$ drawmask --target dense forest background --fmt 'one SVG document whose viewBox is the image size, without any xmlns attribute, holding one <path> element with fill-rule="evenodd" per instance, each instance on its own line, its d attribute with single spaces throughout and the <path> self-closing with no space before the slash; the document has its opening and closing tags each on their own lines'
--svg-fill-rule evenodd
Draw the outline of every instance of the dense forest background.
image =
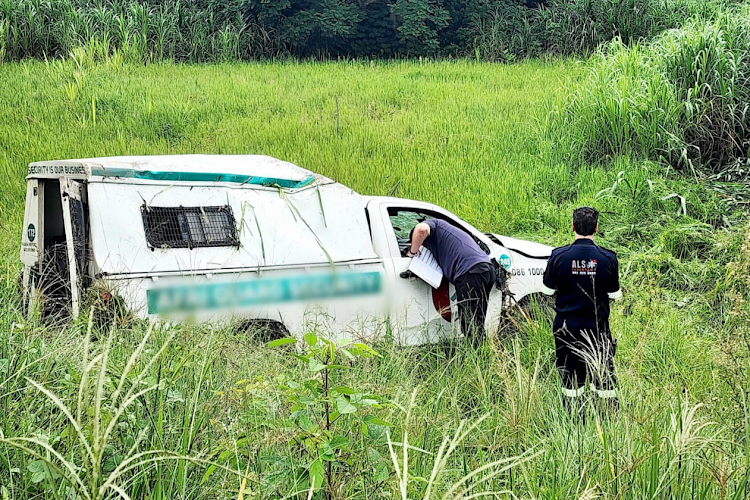
<svg viewBox="0 0 750 500">
<path fill-rule="evenodd" d="M 547 55 L 588 55 L 602 43 L 618 38 L 627 44 L 652 38 L 664 30 L 680 26 L 691 17 L 712 17 L 718 12 L 741 0 L 205 0 L 0 0 L 0 61 L 28 58 L 67 57 L 71 50 L 82 46 L 95 47 L 101 52 L 121 51 L 125 56 L 143 60 L 205 61 L 291 57 L 325 59 L 335 58 L 466 57 L 495 61 L 508 61 Z"/>
</svg>

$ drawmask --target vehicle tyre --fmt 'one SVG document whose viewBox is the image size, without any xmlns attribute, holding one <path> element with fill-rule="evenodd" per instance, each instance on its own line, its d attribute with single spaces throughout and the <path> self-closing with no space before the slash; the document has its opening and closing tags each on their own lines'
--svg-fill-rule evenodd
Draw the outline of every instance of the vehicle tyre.
<svg viewBox="0 0 750 500">
<path fill-rule="evenodd" d="M 539 293 L 526 296 L 506 310 L 501 320 L 498 330 L 498 339 L 501 341 L 512 338 L 517 338 L 524 330 L 522 326 L 528 322 L 541 323 L 549 322 L 551 324 L 554 317 L 554 298 Z"/>
<path fill-rule="evenodd" d="M 256 341 L 261 344 L 265 344 L 274 340 L 282 338 L 289 337 L 290 333 L 284 324 L 278 321 L 267 319 L 249 319 L 240 322 L 234 329 L 235 334 L 243 334 Z"/>
<path fill-rule="evenodd" d="M 524 296 L 518 303 L 511 307 L 511 310 L 516 309 L 523 313 L 526 317 L 535 322 L 548 320 L 551 322 L 554 317 L 555 312 L 554 307 L 555 301 L 554 297 L 539 293 Z"/>
</svg>

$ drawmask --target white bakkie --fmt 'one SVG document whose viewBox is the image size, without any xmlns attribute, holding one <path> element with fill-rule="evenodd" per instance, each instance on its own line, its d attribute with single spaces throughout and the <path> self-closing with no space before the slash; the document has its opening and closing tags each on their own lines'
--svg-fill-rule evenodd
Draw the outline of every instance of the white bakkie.
<svg viewBox="0 0 750 500">
<path fill-rule="evenodd" d="M 504 309 L 528 295 L 542 291 L 542 276 L 552 247 L 480 231 L 439 206 L 407 199 L 363 196 L 334 181 L 287 162 L 266 156 L 183 155 L 167 156 L 117 157 L 35 162 L 28 169 L 26 207 L 21 248 L 24 294 L 29 307 L 43 310 L 66 308 L 73 317 L 84 312 L 87 294 L 99 289 L 121 299 L 134 314 L 152 319 L 214 321 L 242 320 L 276 324 L 294 335 L 314 327 L 333 335 L 371 339 L 389 334 L 401 345 L 428 343 L 459 333 L 453 288 L 445 284 L 437 290 L 416 277 L 405 274 L 410 259 L 402 256 L 412 226 L 428 218 L 441 218 L 471 234 L 484 250 L 504 267 L 509 277 L 506 290 L 492 289 L 486 327 L 490 334 L 498 328 Z"/>
</svg>

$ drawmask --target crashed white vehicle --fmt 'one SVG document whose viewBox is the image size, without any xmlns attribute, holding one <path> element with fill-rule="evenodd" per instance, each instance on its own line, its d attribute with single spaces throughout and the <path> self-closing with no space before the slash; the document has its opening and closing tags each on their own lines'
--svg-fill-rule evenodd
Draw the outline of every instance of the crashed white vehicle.
<svg viewBox="0 0 750 500">
<path fill-rule="evenodd" d="M 401 345 L 423 344 L 460 333 L 453 287 L 444 283 L 438 290 L 406 272 L 410 259 L 402 256 L 412 226 L 428 218 L 441 218 L 469 233 L 508 273 L 507 287 L 492 291 L 486 325 L 489 333 L 496 331 L 506 308 L 525 297 L 542 291 L 542 277 L 551 247 L 479 231 L 450 212 L 429 203 L 389 197 L 362 196 L 343 185 L 292 164 L 265 156 L 184 155 L 168 156 L 118 157 L 36 162 L 28 167 L 26 207 L 21 250 L 23 294 L 30 310 L 67 310 L 72 317 L 85 313 L 86 294 L 99 289 L 123 302 L 135 316 L 162 320 L 245 321 L 276 325 L 285 333 L 300 334 L 310 328 L 322 328 L 334 335 L 370 339 L 389 334 Z"/>
</svg>

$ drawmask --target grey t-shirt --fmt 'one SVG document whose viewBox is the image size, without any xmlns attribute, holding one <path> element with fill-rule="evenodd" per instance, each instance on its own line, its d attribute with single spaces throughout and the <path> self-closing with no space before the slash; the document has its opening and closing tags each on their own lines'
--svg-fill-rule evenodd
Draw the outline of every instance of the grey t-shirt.
<svg viewBox="0 0 750 500">
<path fill-rule="evenodd" d="M 475 265 L 482 263 L 490 263 L 489 258 L 471 237 L 464 231 L 440 219 L 431 219 L 424 222 L 430 227 L 430 235 L 424 240 L 423 244 L 435 257 L 448 281 L 453 282 L 455 278 L 464 274 Z"/>
</svg>

